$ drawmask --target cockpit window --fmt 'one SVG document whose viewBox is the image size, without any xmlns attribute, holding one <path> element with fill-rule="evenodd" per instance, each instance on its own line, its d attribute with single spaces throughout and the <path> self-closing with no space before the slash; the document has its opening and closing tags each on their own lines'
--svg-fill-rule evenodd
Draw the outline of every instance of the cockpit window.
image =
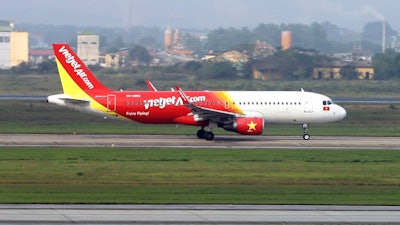
<svg viewBox="0 0 400 225">
<path fill-rule="evenodd" d="M 323 103 L 323 105 L 330 105 L 334 103 L 330 100 L 324 100 Z"/>
</svg>

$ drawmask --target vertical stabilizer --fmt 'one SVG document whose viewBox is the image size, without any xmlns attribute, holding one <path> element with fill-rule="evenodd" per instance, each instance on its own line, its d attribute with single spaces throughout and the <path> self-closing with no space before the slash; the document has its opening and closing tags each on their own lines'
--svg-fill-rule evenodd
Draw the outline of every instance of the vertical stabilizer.
<svg viewBox="0 0 400 225">
<path fill-rule="evenodd" d="M 64 93 L 74 98 L 85 98 L 85 99 L 93 93 L 99 91 L 105 91 L 110 90 L 102 84 L 82 61 L 70 47 L 68 44 L 53 44 L 53 47 L 56 59 L 58 69 Z"/>
</svg>

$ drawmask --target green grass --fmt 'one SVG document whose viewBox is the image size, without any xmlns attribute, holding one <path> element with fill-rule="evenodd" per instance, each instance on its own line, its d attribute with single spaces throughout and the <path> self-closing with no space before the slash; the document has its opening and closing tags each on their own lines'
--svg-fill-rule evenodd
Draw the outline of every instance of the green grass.
<svg viewBox="0 0 400 225">
<path fill-rule="evenodd" d="M 67 109 L 43 102 L 37 101 L 12 101 L 4 100 L 0 102 L 0 133 L 60 133 L 123 134 L 195 134 L 198 128 L 189 126 L 163 125 L 148 125 L 114 119 L 105 119 L 96 115 L 82 113 Z M 344 105 L 348 113 L 347 117 L 343 120 L 337 123 L 317 125 L 310 124 L 310 135 L 339 135 L 362 136 L 400 136 L 400 106 L 378 105 Z M 276 125 L 266 124 L 264 132 L 264 135 L 302 135 L 302 130 L 301 126 L 289 125 Z M 217 135 L 222 134 L 234 134 L 231 132 L 227 132 L 219 128 L 214 130 Z"/>
<path fill-rule="evenodd" d="M 107 86 L 116 90 L 122 88 L 126 90 L 149 90 L 144 81 L 147 79 L 151 80 L 158 90 L 170 90 L 171 87 L 180 86 L 185 90 L 221 90 L 274 91 L 293 91 L 303 89 L 307 91 L 312 91 L 325 94 L 332 97 L 338 96 L 345 97 L 395 97 L 400 96 L 399 81 L 393 80 L 386 81 L 364 80 L 357 80 L 353 81 L 345 80 L 304 80 L 292 81 L 278 80 L 266 81 L 242 79 L 231 79 L 227 80 L 213 79 L 197 79 L 192 75 L 184 74 L 160 73 L 160 71 L 152 71 L 151 68 L 146 70 L 140 70 L 136 73 L 120 74 L 106 74 L 96 73 L 98 78 Z M 0 74 L 0 94 L 37 94 L 48 95 L 57 93 L 61 93 L 62 89 L 58 74 L 46 74 L 8 75 Z"/>
<path fill-rule="evenodd" d="M 398 205 L 400 201 L 400 152 L 388 150 L 288 150 L 238 149 L 170 149 L 134 148 L 128 149 L 106 148 L 25 148 L 10 147 L 0 150 L 0 203 L 149 203 L 238 204 L 351 204 L 374 205 Z"/>
</svg>

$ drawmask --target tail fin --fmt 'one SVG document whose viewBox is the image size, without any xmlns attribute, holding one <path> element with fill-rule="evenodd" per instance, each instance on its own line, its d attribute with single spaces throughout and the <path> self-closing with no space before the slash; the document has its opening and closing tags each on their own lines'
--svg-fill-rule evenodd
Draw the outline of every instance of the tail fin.
<svg viewBox="0 0 400 225">
<path fill-rule="evenodd" d="M 70 47 L 68 44 L 53 44 L 53 47 L 56 59 L 58 69 L 64 93 L 71 97 L 80 99 L 85 98 L 89 95 L 90 96 L 93 91 L 104 90 L 110 90 L 102 84 L 82 61 Z"/>
</svg>

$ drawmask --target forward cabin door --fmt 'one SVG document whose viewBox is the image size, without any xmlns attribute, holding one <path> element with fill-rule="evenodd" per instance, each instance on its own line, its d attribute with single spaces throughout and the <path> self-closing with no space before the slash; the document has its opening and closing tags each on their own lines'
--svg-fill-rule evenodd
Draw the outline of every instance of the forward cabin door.
<svg viewBox="0 0 400 225">
<path fill-rule="evenodd" d="M 112 94 L 108 94 L 107 97 L 107 108 L 109 112 L 115 112 L 116 110 L 116 95 Z"/>
<path fill-rule="evenodd" d="M 305 95 L 304 102 L 304 112 L 308 113 L 312 113 L 313 111 L 313 106 L 312 97 L 306 96 Z"/>
</svg>

